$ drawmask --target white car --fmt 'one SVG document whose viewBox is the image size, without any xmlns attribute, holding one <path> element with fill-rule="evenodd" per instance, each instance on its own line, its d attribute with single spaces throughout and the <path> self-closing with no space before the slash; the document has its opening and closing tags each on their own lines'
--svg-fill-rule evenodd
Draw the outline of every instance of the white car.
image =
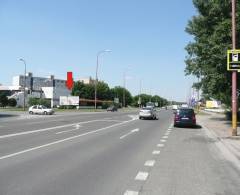
<svg viewBox="0 0 240 195">
<path fill-rule="evenodd" d="M 149 118 L 152 119 L 157 119 L 157 113 L 155 108 L 151 107 L 144 107 L 146 108 L 142 108 L 139 113 L 139 119 Z"/>
<path fill-rule="evenodd" d="M 50 115 L 54 113 L 54 110 L 50 108 L 48 108 L 42 105 L 34 105 L 35 106 L 31 106 L 29 109 L 29 114 L 39 114 Z"/>
</svg>

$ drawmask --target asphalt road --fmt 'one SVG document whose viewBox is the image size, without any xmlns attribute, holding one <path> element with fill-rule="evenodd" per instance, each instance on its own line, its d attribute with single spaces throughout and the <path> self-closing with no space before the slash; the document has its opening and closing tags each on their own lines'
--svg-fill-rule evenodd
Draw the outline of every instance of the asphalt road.
<svg viewBox="0 0 240 195">
<path fill-rule="evenodd" d="M 208 136 L 204 128 L 172 128 L 172 111 L 160 110 L 159 115 L 159 120 L 138 120 L 137 112 L 99 113 L 63 113 L 51 116 L 29 116 L 0 121 L 0 195 L 110 195 L 163 194 L 170 195 L 177 194 L 190 195 L 197 194 L 210 195 L 239 194 L 240 188 L 239 184 L 240 172 L 219 150 L 215 145 L 214 140 Z"/>
</svg>

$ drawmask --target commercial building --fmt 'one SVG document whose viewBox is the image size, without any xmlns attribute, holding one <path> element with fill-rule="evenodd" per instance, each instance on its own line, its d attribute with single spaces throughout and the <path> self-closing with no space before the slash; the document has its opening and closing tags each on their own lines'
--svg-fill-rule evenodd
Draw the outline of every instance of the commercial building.
<svg viewBox="0 0 240 195">
<path fill-rule="evenodd" d="M 32 73 L 27 73 L 26 77 L 25 79 L 23 75 L 14 76 L 12 80 L 12 86 L 0 86 L 0 91 L 5 91 L 9 94 L 9 98 L 13 98 L 17 100 L 17 105 L 19 106 L 23 106 L 24 92 L 23 94 L 24 88 L 24 84 L 25 82 L 26 99 L 26 103 L 30 97 L 43 98 L 50 99 L 51 101 L 51 106 L 59 105 L 59 100 L 60 96 L 66 96 L 70 95 L 71 91 L 67 89 L 66 84 L 65 86 L 66 80 L 56 79 L 55 80 L 54 75 L 50 75 L 49 77 L 34 77 Z"/>
</svg>

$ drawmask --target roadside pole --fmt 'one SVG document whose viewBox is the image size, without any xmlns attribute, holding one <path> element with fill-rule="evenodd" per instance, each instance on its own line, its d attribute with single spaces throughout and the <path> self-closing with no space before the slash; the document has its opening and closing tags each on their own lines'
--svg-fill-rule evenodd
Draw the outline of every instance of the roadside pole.
<svg viewBox="0 0 240 195">
<path fill-rule="evenodd" d="M 237 134 L 237 110 L 238 112 L 237 105 L 237 72 L 236 70 L 232 72 L 232 136 L 236 136 Z M 235 50 L 236 48 L 236 0 L 232 0 L 232 49 Z"/>
</svg>

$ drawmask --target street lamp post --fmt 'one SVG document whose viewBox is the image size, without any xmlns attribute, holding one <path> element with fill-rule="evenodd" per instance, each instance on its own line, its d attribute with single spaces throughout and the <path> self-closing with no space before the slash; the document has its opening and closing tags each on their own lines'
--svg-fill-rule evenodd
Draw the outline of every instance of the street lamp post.
<svg viewBox="0 0 240 195">
<path fill-rule="evenodd" d="M 101 50 L 103 51 L 99 51 L 97 54 L 97 59 L 96 68 L 95 83 L 94 81 L 95 85 L 95 101 L 94 99 L 95 105 L 95 111 L 97 108 L 97 90 L 98 76 L 98 72 L 99 60 L 99 56 L 104 53 L 109 52 L 111 52 L 111 50 Z"/>
<path fill-rule="evenodd" d="M 26 95 L 25 91 L 26 85 L 26 61 L 25 60 L 21 58 L 22 59 L 18 59 L 24 63 L 24 88 L 23 86 L 24 90 L 24 101 L 23 99 L 24 103 L 23 108 L 25 112 L 25 103 Z"/>
<path fill-rule="evenodd" d="M 237 134 L 237 110 L 238 112 L 237 105 L 237 71 L 233 71 L 232 74 L 232 136 L 236 136 Z M 232 0 L 232 49 L 235 50 L 236 48 L 236 0 Z"/>
</svg>

